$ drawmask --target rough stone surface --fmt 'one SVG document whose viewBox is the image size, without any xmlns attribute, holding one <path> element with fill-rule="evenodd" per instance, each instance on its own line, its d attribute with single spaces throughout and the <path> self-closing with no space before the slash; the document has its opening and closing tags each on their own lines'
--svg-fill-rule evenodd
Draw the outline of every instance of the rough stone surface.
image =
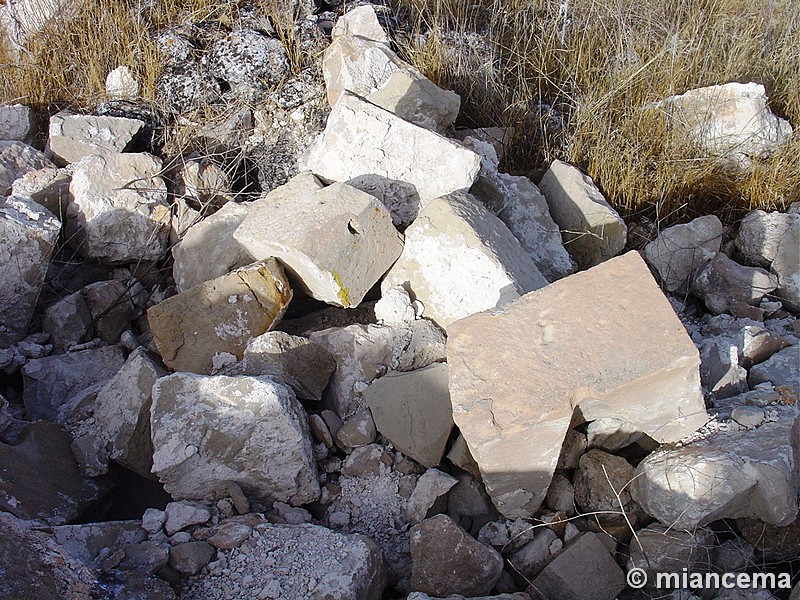
<svg viewBox="0 0 800 600">
<path fill-rule="evenodd" d="M 116 68 L 109 72 L 106 78 L 105 85 L 106 95 L 113 100 L 121 100 L 134 101 L 138 98 L 140 87 L 132 71 L 128 67 L 123 65 Z"/>
<path fill-rule="evenodd" d="M 0 536 L 4 542 L 0 546 L 0 570 L 4 574 L 0 581 L 0 596 L 7 598 L 36 598 L 40 600 L 82 600 L 100 593 L 94 576 L 80 561 L 73 558 L 66 549 L 55 543 L 51 536 L 43 532 L 31 530 L 25 522 L 3 512 L 0 516 Z"/>
<path fill-rule="evenodd" d="M 111 490 L 112 482 L 105 478 L 86 478 L 80 472 L 70 450 L 71 437 L 55 423 L 35 422 L 25 427 L 13 445 L 0 444 L 0 509 L 22 519 L 33 519 L 42 521 L 50 525 L 59 525 L 76 521 L 86 512 L 100 504 Z"/>
<path fill-rule="evenodd" d="M 584 512 L 598 512 L 596 518 L 601 522 L 625 522 L 623 512 L 631 514 L 635 510 L 631 497 L 630 486 L 635 474 L 634 468 L 623 458 L 593 448 L 581 457 L 574 481 L 574 495 L 577 506 Z"/>
<path fill-rule="evenodd" d="M 72 399 L 88 388 L 97 384 L 104 384 L 116 374 L 124 363 L 124 356 L 119 346 L 107 346 L 96 349 L 91 349 L 29 360 L 22 370 L 24 378 L 24 393 L 23 397 L 28 418 L 55 421 L 60 419 L 64 410 L 68 410 Z"/>
<path fill-rule="evenodd" d="M 633 544 L 626 565 L 626 570 L 633 568 L 643 569 L 647 573 L 648 591 L 655 589 L 656 573 L 682 573 L 685 568 L 690 573 L 706 573 L 711 567 L 711 555 L 716 541 L 713 532 L 704 528 L 697 528 L 690 531 L 684 531 L 658 524 L 654 524 L 637 532 L 638 543 Z"/>
<path fill-rule="evenodd" d="M 781 242 L 784 237 L 794 222 L 800 221 L 800 215 L 790 213 L 772 212 L 768 213 L 762 210 L 756 210 L 747 214 L 741 222 L 735 241 L 735 246 L 741 254 L 745 264 L 769 269 L 778 254 Z"/>
<path fill-rule="evenodd" d="M 550 215 L 546 200 L 537 187 L 529 179 L 505 174 L 497 174 L 497 181 L 505 199 L 505 203 L 498 216 L 519 241 L 522 247 L 530 257 L 544 277 L 551 282 L 566 276 L 575 271 L 575 264 L 562 244 L 560 231 Z"/>
<path fill-rule="evenodd" d="M 170 298 L 150 308 L 147 313 L 149 323 L 157 347 L 165 364 L 174 370 L 206 374 L 212 371 L 214 355 L 225 352 L 241 359 L 249 339 L 267 332 L 280 319 L 293 295 L 283 270 L 273 258 L 266 261 L 245 267 L 197 286 Z"/>
<path fill-rule="evenodd" d="M 11 191 L 14 181 L 31 171 L 47 168 L 55 168 L 55 165 L 36 149 L 24 143 L 15 141 L 0 141 L 0 196 L 8 195 Z"/>
<path fill-rule="evenodd" d="M 252 338 L 248 343 L 243 355 L 243 374 L 276 378 L 292 388 L 298 398 L 309 400 L 320 400 L 330 378 L 336 367 L 336 362 L 332 355 L 323 347 L 310 341 L 306 338 L 277 331 L 273 331 Z"/>
<path fill-rule="evenodd" d="M 56 351 L 64 352 L 74 345 L 88 341 L 92 338 L 93 332 L 92 317 L 83 295 L 78 291 L 58 301 L 45 310 L 43 322 L 43 330 L 50 336 L 50 340 Z"/>
<path fill-rule="evenodd" d="M 391 211 L 395 225 L 407 224 L 413 221 L 421 209 L 434 199 L 457 190 L 468 189 L 476 179 L 480 166 L 480 157 L 457 143 L 405 121 L 389 112 L 346 91 L 330 113 L 325 131 L 299 160 L 298 166 L 331 180 L 345 182 L 378 198 Z"/>
<path fill-rule="evenodd" d="M 778 284 L 777 278 L 763 269 L 756 267 L 747 267 L 739 264 L 729 258 L 723 253 L 719 252 L 697 273 L 692 283 L 692 293 L 702 299 L 709 310 L 715 314 L 728 312 L 735 307 L 737 303 L 754 306 L 758 304 L 765 295 L 775 290 Z"/>
<path fill-rule="evenodd" d="M 233 481 L 248 495 L 259 499 L 285 501 L 297 505 L 316 500 L 319 496 L 316 469 L 306 414 L 289 389 L 268 379 L 249 377 L 208 377 L 191 374 L 176 374 L 158 380 L 154 386 L 151 419 L 154 471 L 172 496 L 178 498 L 211 500 L 215 484 Z"/>
<path fill-rule="evenodd" d="M 795 218 L 788 230 L 782 237 L 776 257 L 772 263 L 771 270 L 778 278 L 778 286 L 776 292 L 785 307 L 800 313 L 800 214 L 794 213 Z"/>
<path fill-rule="evenodd" d="M 668 98 L 665 102 L 671 119 L 680 135 L 687 135 L 698 148 L 709 156 L 719 157 L 722 164 L 735 170 L 748 170 L 753 167 L 753 159 L 764 159 L 780 151 L 792 136 L 792 127 L 787 121 L 776 116 L 769 110 L 764 85 L 753 83 L 744 84 L 734 82 L 691 90 L 681 95 Z"/>
<path fill-rule="evenodd" d="M 315 192 L 268 197 L 256 203 L 233 236 L 256 259 L 275 257 L 285 264 L 315 298 L 334 305 L 346 308 L 357 306 L 372 287 L 397 259 L 403 248 L 402 238 L 393 227 L 390 214 L 382 205 L 369 195 L 345 184 L 334 184 Z"/>
<path fill-rule="evenodd" d="M 795 391 L 795 395 L 800 394 L 800 371 L 798 367 L 800 363 L 800 344 L 783 349 L 774 354 L 764 362 L 754 366 L 750 370 L 748 381 L 752 388 L 761 383 L 769 381 L 777 387 L 785 386 Z"/>
<path fill-rule="evenodd" d="M 516 572 L 527 580 L 533 580 L 542 570 L 552 557 L 551 547 L 558 544 L 558 536 L 549 528 L 540 527 L 534 530 L 534 538 L 520 548 L 509 554 L 508 561 Z"/>
<path fill-rule="evenodd" d="M 184 502 L 169 502 L 165 509 L 165 523 L 164 525 L 167 535 L 171 536 L 180 531 L 192 525 L 206 523 L 211 519 L 211 515 L 208 509 L 201 505 L 195 505 Z"/>
<path fill-rule="evenodd" d="M 509 305 L 464 319 L 450 326 L 447 352 L 453 416 L 481 470 L 486 487 L 499 511 L 508 517 L 531 516 L 543 502 L 574 411 L 589 399 L 606 407 L 606 411 L 630 422 L 658 441 L 676 441 L 705 423 L 707 419 L 699 383 L 699 358 L 696 348 L 637 253 L 632 252 L 585 272 L 579 273 L 526 296 Z M 587 306 L 593 306 L 596 317 L 588 322 L 584 317 Z M 536 440 L 535 452 L 530 451 L 531 440 Z"/>
<path fill-rule="evenodd" d="M 110 446 L 109 457 L 145 478 L 151 477 L 152 457 L 153 451 L 151 439 L 150 422 L 151 390 L 157 379 L 166 374 L 165 370 L 151 359 L 144 348 L 138 348 L 131 353 L 125 363 L 109 382 L 98 392 L 94 405 L 94 431 L 97 438 Z"/>
<path fill-rule="evenodd" d="M 654 268 L 663 287 L 667 292 L 687 291 L 696 274 L 720 248 L 724 228 L 718 218 L 712 214 L 694 219 L 691 223 L 676 225 L 663 230 L 656 239 L 645 246 L 644 256 L 650 266 Z"/>
<path fill-rule="evenodd" d="M 35 125 L 33 112 L 30 107 L 20 104 L 0 105 L 0 140 L 7 141 L 17 141 L 25 143 L 30 143 L 35 133 Z"/>
<path fill-rule="evenodd" d="M 172 546 L 169 550 L 169 564 L 178 572 L 188 575 L 192 575 L 196 574 L 211 561 L 215 553 L 215 549 L 211 545 L 204 541 L 192 541 Z"/>
<path fill-rule="evenodd" d="M 595 534 L 587 532 L 581 535 L 564 549 L 553 561 L 549 563 L 532 583 L 529 590 L 533 598 L 558 598 L 566 600 L 613 600 L 626 586 L 625 577 L 623 572 L 600 540 Z"/>
<path fill-rule="evenodd" d="M 439 497 L 445 494 L 458 483 L 457 479 L 437 469 L 430 468 L 419 479 L 416 486 L 410 496 L 406 510 L 409 524 L 415 525 L 423 521 Z"/>
<path fill-rule="evenodd" d="M 356 36 L 370 40 L 384 43 L 388 45 L 390 40 L 380 23 L 373 5 L 369 4 L 354 8 L 338 18 L 331 32 L 331 38 L 336 38 L 346 36 Z"/>
<path fill-rule="evenodd" d="M 82 289 L 82 293 L 86 301 L 93 323 L 96 337 L 109 344 L 113 344 L 118 342 L 122 333 L 131 328 L 131 322 L 137 315 L 137 308 L 130 287 L 120 280 L 112 279 L 91 284 Z"/>
<path fill-rule="evenodd" d="M 581 269 L 588 269 L 618 254 L 625 246 L 627 233 L 627 229 L 622 219 L 609 205 L 592 180 L 572 165 L 556 160 L 550 166 L 538 186 L 547 201 L 552 218 L 561 230 L 565 247 Z"/>
<path fill-rule="evenodd" d="M 793 408 L 783 409 L 786 414 L 774 422 L 764 423 L 759 427 L 742 431 L 724 431 L 676 449 L 659 450 L 644 459 L 637 469 L 637 475 L 630 488 L 634 499 L 650 514 L 664 524 L 681 529 L 689 529 L 724 518 L 752 517 L 779 526 L 785 526 L 797 518 L 798 460 L 800 456 L 800 423 Z"/>
<path fill-rule="evenodd" d="M 214 279 L 253 262 L 252 258 L 232 235 L 247 215 L 251 204 L 229 202 L 218 211 L 188 228 L 180 240 L 171 250 L 174 259 L 173 274 L 178 291 L 182 292 L 207 281 Z"/>
<path fill-rule="evenodd" d="M 71 556 L 88 566 L 97 567 L 101 554 L 107 554 L 125 547 L 141 543 L 147 540 L 147 533 L 141 526 L 140 521 L 136 520 L 128 521 L 111 521 L 72 525 L 62 525 L 52 528 L 55 541 L 69 552 Z"/>
<path fill-rule="evenodd" d="M 12 195 L 28 198 L 43 206 L 50 211 L 58 218 L 63 220 L 69 199 L 69 187 L 72 176 L 68 169 L 46 168 L 28 172 L 13 183 L 12 188 Z"/>
<path fill-rule="evenodd" d="M 800 518 L 785 527 L 779 527 L 754 519 L 743 518 L 745 519 L 737 519 L 736 524 L 743 537 L 756 548 L 758 558 L 771 563 L 781 562 L 796 557 L 800 551 Z"/>
<path fill-rule="evenodd" d="M 148 154 L 118 154 L 90 155 L 77 163 L 70 186 L 70 192 L 73 199 L 67 207 L 66 229 L 70 244 L 84 256 L 110 263 L 123 263 L 141 260 L 150 261 L 162 258 L 167 248 L 170 216 L 166 186 L 160 175 L 162 166 L 160 160 Z"/>
<path fill-rule="evenodd" d="M 390 373 L 373 382 L 364 393 L 364 398 L 371 411 L 378 430 L 400 451 L 428 468 L 440 465 L 453 424 L 452 412 L 448 387 L 447 364 L 434 364 L 422 369 L 405 373 Z"/>
<path fill-rule="evenodd" d="M 437 515 L 411 528 L 412 577 L 410 583 L 411 589 L 435 596 L 446 596 L 450 594 L 461 594 L 469 597 L 488 594 L 498 580 L 503 569 L 503 560 L 498 552 L 472 538 L 446 515 Z"/>
<path fill-rule="evenodd" d="M 338 444 L 346 448 L 352 448 L 374 443 L 377 432 L 375 424 L 371 414 L 369 410 L 362 410 L 352 415 L 346 419 L 335 435 L 335 439 Z"/>
<path fill-rule="evenodd" d="M 596 448 L 609 452 L 614 452 L 632 444 L 641 439 L 644 435 L 635 425 L 626 420 L 613 416 L 604 416 L 594 420 L 587 426 L 586 433 L 587 444 L 591 448 Z"/>
<path fill-rule="evenodd" d="M 139 134 L 145 125 L 144 121 L 122 117 L 87 115 L 74 114 L 67 111 L 63 111 L 50 117 L 48 145 L 54 156 L 54 160 L 61 165 L 78 162 L 83 158 L 93 154 L 120 153 L 127 149 Z"/>
<path fill-rule="evenodd" d="M 417 219 L 406 231 L 406 241 L 403 253 L 383 280 L 382 287 L 384 291 L 396 285 L 403 285 L 425 306 L 424 315 L 443 327 L 476 312 L 505 304 L 525 293 L 543 287 L 548 283 L 505 225 L 480 204 L 474 197 L 466 193 L 453 193 L 431 201 L 421 212 Z"/>
<path fill-rule="evenodd" d="M 218 552 L 226 559 L 228 573 L 221 569 L 190 580 L 182 595 L 185 600 L 204 600 L 215 597 L 225 600 L 236 600 L 240 598 L 279 598 L 287 600 L 305 600 L 313 598 L 380 600 L 386 584 L 386 564 L 381 552 L 372 540 L 362 535 L 344 535 L 319 526 L 307 525 L 260 525 L 255 528 L 251 537 L 235 550 Z M 230 572 L 246 573 L 244 577 L 233 579 Z"/>
<path fill-rule="evenodd" d="M 13 196 L 5 199 L 0 199 L 0 348 L 6 348 L 24 338 L 45 278 L 49 261 L 58 238 L 61 224 L 51 213 L 31 200 Z"/>
<path fill-rule="evenodd" d="M 712 337 L 703 339 L 698 345 L 701 358 L 700 372 L 703 389 L 715 398 L 727 398 L 747 391 L 747 371 L 740 365 L 741 359 L 738 347 L 727 338 Z"/>
</svg>

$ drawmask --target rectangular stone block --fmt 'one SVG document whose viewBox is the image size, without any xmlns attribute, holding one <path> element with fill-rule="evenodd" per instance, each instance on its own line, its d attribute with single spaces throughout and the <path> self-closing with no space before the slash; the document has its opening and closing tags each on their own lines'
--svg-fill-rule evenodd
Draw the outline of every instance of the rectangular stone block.
<svg viewBox="0 0 800 600">
<path fill-rule="evenodd" d="M 215 355 L 227 353 L 241 359 L 248 340 L 269 331 L 281 318 L 292 297 L 292 292 L 283 270 L 274 258 L 233 271 L 228 274 L 206 282 L 170 298 L 150 308 L 146 314 L 157 347 L 165 365 L 174 370 L 206 374 L 211 372 Z"/>
<path fill-rule="evenodd" d="M 584 419 L 579 410 L 583 402 L 595 412 L 601 404 L 606 411 L 628 421 L 659 442 L 675 441 L 705 424 L 707 417 L 700 387 L 698 352 L 638 253 L 634 251 L 525 295 L 505 306 L 470 316 L 448 326 L 449 383 L 455 421 L 481 470 L 486 487 L 498 509 L 509 518 L 532 516 L 542 503 L 554 471 L 565 434 L 572 421 Z"/>
</svg>

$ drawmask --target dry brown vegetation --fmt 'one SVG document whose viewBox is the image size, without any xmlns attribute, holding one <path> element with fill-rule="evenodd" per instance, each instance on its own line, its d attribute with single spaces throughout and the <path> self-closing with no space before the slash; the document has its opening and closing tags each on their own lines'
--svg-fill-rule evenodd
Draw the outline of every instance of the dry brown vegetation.
<svg viewBox="0 0 800 600">
<path fill-rule="evenodd" d="M 757 81 L 766 87 L 773 111 L 800 128 L 800 14 L 793 0 L 505 0 L 400 0 L 402 30 L 397 40 L 404 55 L 435 81 L 463 95 L 463 125 L 514 125 L 516 133 L 505 168 L 537 177 L 554 157 L 570 161 L 591 175 L 618 209 L 628 212 L 643 210 L 667 222 L 709 211 L 732 219 L 748 208 L 783 208 L 800 199 L 800 134 L 781 154 L 761 164 L 747 177 L 734 177 L 721 171 L 716 160 L 703 157 L 671 133 L 661 111 L 651 105 L 662 98 L 696 87 L 732 81 Z M 51 109 L 66 103 L 88 107 L 102 97 L 106 73 L 122 63 L 133 69 L 142 84 L 144 99 L 153 101 L 155 81 L 162 69 L 150 34 L 164 25 L 191 22 L 211 28 L 234 24 L 241 2 L 234 0 L 158 0 L 147 10 L 132 10 L 132 0 L 88 0 L 70 23 L 52 22 L 17 65 L 0 51 L 0 101 L 22 101 Z M 272 17 L 297 69 L 303 61 L 293 39 L 289 0 L 260 0 L 260 6 Z"/>
</svg>

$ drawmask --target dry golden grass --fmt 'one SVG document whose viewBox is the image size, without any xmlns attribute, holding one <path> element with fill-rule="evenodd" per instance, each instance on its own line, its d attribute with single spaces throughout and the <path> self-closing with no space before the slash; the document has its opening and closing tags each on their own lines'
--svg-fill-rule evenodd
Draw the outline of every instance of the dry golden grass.
<svg viewBox="0 0 800 600">
<path fill-rule="evenodd" d="M 537 177 L 554 157 L 570 161 L 590 174 L 617 208 L 625 212 L 645 211 L 662 220 L 682 219 L 708 211 L 733 219 L 749 208 L 783 208 L 800 198 L 800 134 L 781 154 L 758 166 L 750 176 L 736 178 L 722 172 L 714 160 L 697 156 L 697 152 L 671 134 L 661 110 L 646 107 L 666 97 L 696 87 L 732 81 L 764 83 L 774 111 L 800 128 L 800 14 L 793 0 L 504 0 L 397 0 L 410 19 L 412 33 L 425 32 L 425 37 L 409 35 L 398 38 L 403 54 L 431 78 L 463 95 L 463 124 L 515 126 L 517 133 L 506 164 L 507 170 Z M 0 101 L 19 101 L 51 109 L 66 104 L 89 107 L 102 98 L 106 73 L 120 64 L 129 66 L 141 81 L 144 99 L 152 101 L 161 66 L 150 34 L 164 25 L 192 22 L 210 31 L 236 22 L 240 0 L 160 0 L 145 12 L 131 10 L 132 0 L 88 0 L 70 23 L 53 22 L 17 64 L 0 49 Z M 289 0 L 258 0 L 260 7 L 271 16 L 297 70 L 311 59 L 302 56 L 294 38 Z M 465 42 L 454 48 L 453 31 Z"/>
<path fill-rule="evenodd" d="M 782 153 L 758 167 L 749 177 L 735 178 L 722 172 L 715 160 L 696 156 L 698 152 L 670 134 L 662 111 L 645 108 L 665 97 L 703 86 L 734 81 L 764 83 L 774 112 L 800 127 L 800 14 L 793 0 L 754 2 L 747 0 L 568 0 L 512 0 L 482 3 L 484 10 L 462 0 L 403 0 L 421 29 L 428 32 L 423 44 L 410 41 L 404 49 L 412 62 L 442 85 L 456 90 L 466 99 L 465 114 L 475 125 L 499 124 L 518 128 L 508 168 L 537 175 L 555 157 L 574 163 L 591 175 L 617 207 L 627 212 L 646 209 L 660 217 L 684 218 L 710 210 L 732 219 L 748 208 L 783 208 L 800 198 L 800 135 Z M 481 53 L 452 52 L 447 41 L 447 30 L 480 32 L 488 38 L 489 61 Z M 542 102 L 557 109 L 565 127 L 554 128 L 549 114 L 540 109 Z"/>
</svg>

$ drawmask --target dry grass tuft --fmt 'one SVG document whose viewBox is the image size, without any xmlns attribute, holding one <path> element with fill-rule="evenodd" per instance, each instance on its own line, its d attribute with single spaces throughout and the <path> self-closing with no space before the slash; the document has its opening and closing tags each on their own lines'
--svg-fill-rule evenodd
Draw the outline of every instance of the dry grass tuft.
<svg viewBox="0 0 800 600">
<path fill-rule="evenodd" d="M 752 175 L 738 179 L 724 173 L 715 160 L 697 155 L 697 151 L 671 136 L 662 112 L 644 108 L 666 97 L 703 86 L 734 81 L 764 83 L 774 112 L 800 127 L 800 13 L 792 0 L 774 0 L 765 3 L 742 0 L 515 0 L 475 4 L 456 0 L 403 0 L 423 38 L 410 37 L 404 49 L 411 61 L 432 78 L 466 98 L 465 116 L 470 124 L 515 126 L 518 130 L 507 168 L 537 175 L 554 158 L 570 161 L 588 172 L 618 208 L 630 213 L 644 208 L 680 219 L 708 211 L 732 218 L 749 208 L 783 208 L 800 198 L 800 136 L 796 135 L 784 152 L 759 166 Z M 486 44 L 469 44 L 483 38 Z"/>
</svg>

